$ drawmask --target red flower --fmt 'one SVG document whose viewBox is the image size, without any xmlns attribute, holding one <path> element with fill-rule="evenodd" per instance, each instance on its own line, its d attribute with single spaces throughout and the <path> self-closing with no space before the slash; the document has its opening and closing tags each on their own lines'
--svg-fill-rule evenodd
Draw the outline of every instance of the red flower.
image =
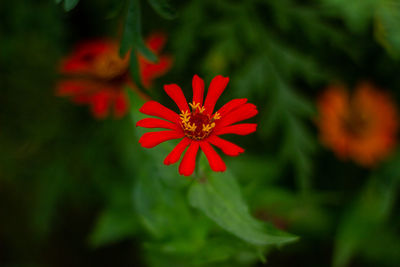
<svg viewBox="0 0 400 267">
<path fill-rule="evenodd" d="M 203 150 L 213 171 L 225 171 L 226 165 L 211 145 L 218 147 L 226 154 L 230 156 L 236 156 L 245 151 L 244 149 L 234 144 L 219 137 L 219 135 L 230 134 L 246 135 L 255 131 L 257 124 L 251 123 L 233 124 L 235 123 L 255 116 L 258 112 L 256 106 L 247 102 L 247 99 L 235 99 L 230 101 L 220 108 L 217 112 L 213 113 L 216 102 L 228 84 L 229 78 L 221 76 L 216 76 L 212 81 L 209 88 L 207 96 L 203 105 L 204 86 L 204 82 L 199 76 L 195 75 L 192 82 L 193 86 L 193 102 L 188 104 L 181 88 L 175 84 L 164 85 L 164 89 L 167 93 L 177 105 L 181 113 L 178 114 L 155 101 L 150 101 L 144 104 L 140 111 L 145 114 L 162 118 L 148 118 L 140 120 L 136 125 L 147 128 L 164 128 L 169 130 L 145 133 L 138 142 L 144 147 L 151 148 L 167 140 L 183 138 L 164 160 L 164 164 L 169 165 L 177 162 L 186 148 L 188 148 L 179 166 L 179 174 L 187 176 L 192 174 L 195 168 L 196 155 L 200 147 Z"/>
<path fill-rule="evenodd" d="M 93 115 L 97 118 L 105 118 L 109 113 L 110 109 L 113 109 L 114 117 L 119 118 L 126 114 L 129 105 L 127 96 L 124 87 L 128 86 L 135 90 L 135 86 L 132 81 L 129 74 L 129 52 L 124 58 L 120 58 L 119 53 L 119 47 L 117 43 L 111 40 L 96 40 L 83 43 L 69 56 L 61 63 L 61 73 L 68 76 L 68 80 L 61 81 L 58 85 L 57 90 L 57 95 L 71 97 L 72 101 L 78 104 L 90 104 Z M 143 57 L 139 55 L 139 63 L 141 78 L 145 87 L 150 87 L 153 80 L 167 72 L 171 66 L 172 61 L 169 56 L 160 56 L 158 63 L 152 63 L 148 61 Z M 166 40 L 165 36 L 161 34 L 152 34 L 146 41 L 149 48 L 158 55 L 164 45 Z"/>
</svg>

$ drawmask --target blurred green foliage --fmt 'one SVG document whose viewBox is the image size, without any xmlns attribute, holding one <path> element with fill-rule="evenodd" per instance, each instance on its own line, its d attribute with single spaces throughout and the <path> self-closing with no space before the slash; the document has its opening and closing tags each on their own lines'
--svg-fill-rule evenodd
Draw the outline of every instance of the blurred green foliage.
<svg viewBox="0 0 400 267">
<path fill-rule="evenodd" d="M 399 199 L 400 156 L 399 150 L 377 168 L 367 169 L 334 158 L 333 154 L 320 146 L 313 122 L 316 116 L 315 97 L 330 83 L 341 81 L 351 86 L 361 80 L 371 80 L 390 91 L 397 103 L 399 95 L 400 0 L 247 0 L 200 0 L 184 1 L 150 0 L 0 1 L 0 195 L 0 266 L 248 266 L 265 264 L 272 266 L 398 266 L 400 262 Z M 218 73 L 232 78 L 218 105 L 236 97 L 247 98 L 258 106 L 260 113 L 255 120 L 260 126 L 254 135 L 229 138 L 247 150 L 238 158 L 223 157 L 229 167 L 226 173 L 212 173 L 201 158 L 198 179 L 178 176 L 177 166 L 164 166 L 161 161 L 173 147 L 174 141 L 149 150 L 141 148 L 137 141 L 143 131 L 133 126 L 142 115 L 137 112 L 143 101 L 131 93 L 131 113 L 122 119 L 98 121 L 92 118 L 86 107 L 77 106 L 54 95 L 59 60 L 82 40 L 105 36 L 121 39 L 121 54 L 132 49 L 155 61 L 156 56 L 144 46 L 143 37 L 154 31 L 165 31 L 168 36 L 167 52 L 174 57 L 174 68 L 153 86 L 151 93 L 158 101 L 172 108 L 172 102 L 161 89 L 164 83 L 180 84 L 187 96 L 191 96 L 191 79 L 195 73 L 205 78 L 207 85 Z M 140 86 L 139 68 L 132 67 L 132 76 Z M 137 66 L 136 53 L 131 53 L 131 66 Z"/>
</svg>

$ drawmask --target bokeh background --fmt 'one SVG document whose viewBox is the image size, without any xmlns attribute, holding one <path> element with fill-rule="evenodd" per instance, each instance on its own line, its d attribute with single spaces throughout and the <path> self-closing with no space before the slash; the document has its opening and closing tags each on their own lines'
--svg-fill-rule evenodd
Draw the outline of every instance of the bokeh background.
<svg viewBox="0 0 400 267">
<path fill-rule="evenodd" d="M 400 266 L 400 204 L 398 195 L 400 178 L 400 154 L 397 148 L 373 166 L 362 166 L 353 161 L 337 158 L 330 148 L 321 144 L 316 124 L 318 96 L 331 84 L 343 83 L 351 90 L 361 81 L 372 82 L 390 96 L 395 105 L 400 101 L 400 0 L 371 0 L 355 1 L 333 0 L 217 0 L 164 1 L 160 0 L 140 0 L 141 34 L 144 38 L 153 32 L 164 32 L 168 39 L 164 52 L 174 57 L 173 66 L 168 73 L 154 81 L 149 95 L 170 108 L 176 107 L 162 90 L 163 83 L 178 83 L 187 96 L 191 96 L 191 81 L 194 73 L 203 77 L 207 85 L 218 73 L 231 78 L 218 106 L 233 98 L 247 98 L 258 107 L 259 113 L 253 121 L 258 123 L 258 131 L 252 135 L 229 138 L 247 150 L 237 158 L 223 157 L 229 171 L 224 174 L 210 174 L 209 178 L 220 195 L 208 199 L 208 208 L 217 210 L 213 217 L 194 195 L 205 186 L 194 178 L 179 176 L 176 165 L 164 166 L 162 161 L 174 144 L 148 150 L 137 144 L 142 131 L 135 127 L 141 100 L 131 91 L 131 111 L 121 119 L 95 119 L 89 110 L 55 94 L 60 61 L 73 50 L 76 44 L 88 39 L 107 37 L 119 40 L 130 21 L 127 11 L 133 0 L 34 1 L 0 1 L 0 266 L 308 266 Z M 300 238 L 283 246 L 272 239 L 278 228 Z M 243 225 L 234 225 L 230 228 L 225 224 L 235 216 L 243 216 Z M 254 220 L 266 222 L 261 226 L 246 236 L 247 225 L 255 224 Z M 255 241 L 263 232 L 267 235 L 262 243 Z"/>
</svg>

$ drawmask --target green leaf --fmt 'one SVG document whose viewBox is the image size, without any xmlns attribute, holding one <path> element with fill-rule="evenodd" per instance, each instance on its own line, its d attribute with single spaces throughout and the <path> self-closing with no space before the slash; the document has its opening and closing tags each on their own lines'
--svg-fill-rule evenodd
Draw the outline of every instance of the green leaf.
<svg viewBox="0 0 400 267">
<path fill-rule="evenodd" d="M 121 15 L 126 7 L 126 1 L 119 1 L 117 2 L 112 2 L 110 7 L 107 9 L 109 9 L 106 16 L 104 17 L 107 19 L 112 19 L 116 17 Z"/>
<path fill-rule="evenodd" d="M 375 15 L 374 20 L 374 31 L 375 39 L 393 56 L 397 58 L 400 54 L 400 0 L 385 0 L 379 2 L 379 6 Z"/>
<path fill-rule="evenodd" d="M 383 266 L 397 266 L 400 261 L 400 240 L 396 229 L 398 224 L 394 223 L 393 226 L 384 225 L 379 229 L 370 234 L 367 238 L 363 243 L 364 245 L 361 249 L 360 253 L 370 262 L 379 262 Z"/>
<path fill-rule="evenodd" d="M 359 251 L 364 242 L 370 235 L 372 233 L 381 226 L 389 215 L 394 203 L 397 187 L 397 178 L 391 177 L 387 180 L 387 175 L 384 171 L 381 175 L 375 174 L 369 181 L 353 206 L 349 209 L 342 222 L 339 228 L 336 240 L 333 262 L 333 266 L 337 267 L 346 266 L 354 255 Z"/>
<path fill-rule="evenodd" d="M 140 5 L 139 0 L 130 0 L 128 8 L 128 11 L 126 19 L 125 24 L 123 35 L 121 43 L 120 52 L 121 56 L 125 55 L 131 48 L 137 48 L 132 50 L 132 54 L 137 50 L 142 54 L 149 60 L 153 62 L 157 61 L 156 55 L 149 49 L 148 49 L 143 40 L 141 34 L 141 20 Z"/>
<path fill-rule="evenodd" d="M 133 78 L 137 86 L 142 89 L 143 87 L 143 85 L 141 81 L 141 77 L 140 75 L 138 57 L 136 51 L 132 51 L 130 54 L 130 60 L 129 58 L 130 65 L 130 69 L 129 67 L 130 74 Z"/>
<path fill-rule="evenodd" d="M 64 0 L 64 8 L 66 12 L 67 10 L 67 12 L 72 10 L 79 2 L 79 0 Z M 57 4 L 61 3 L 62 0 L 55 0 Z"/>
<path fill-rule="evenodd" d="M 67 171 L 65 165 L 62 161 L 54 161 L 49 167 L 44 169 L 40 174 L 41 179 L 37 189 L 37 195 L 33 207 L 33 216 L 32 221 L 34 229 L 40 235 L 48 233 L 53 221 L 57 210 L 57 206 L 67 190 L 69 178 L 66 175 Z"/>
<path fill-rule="evenodd" d="M 120 56 L 123 57 L 131 49 L 130 58 L 130 72 L 134 80 L 138 87 L 143 88 L 139 71 L 138 57 L 137 52 L 142 54 L 149 60 L 153 62 L 157 61 L 157 57 L 152 51 L 148 49 L 143 40 L 141 34 L 141 24 L 140 5 L 139 0 L 130 0 L 127 14 L 122 38 L 120 48 Z"/>
<path fill-rule="evenodd" d="M 290 163 L 294 166 L 296 175 L 297 183 L 302 192 L 306 195 L 311 188 L 311 179 L 313 164 L 311 157 L 317 148 L 314 136 L 310 132 L 303 120 L 304 118 L 308 119 L 316 114 L 315 109 L 309 101 L 296 93 L 289 84 L 285 83 L 282 78 L 277 77 L 276 90 L 272 97 L 270 109 L 263 115 L 265 117 L 260 125 L 260 131 L 263 135 L 268 136 L 280 129 L 284 130 L 282 142 L 279 153 L 280 153 L 279 159 L 284 163 Z"/>
<path fill-rule="evenodd" d="M 148 1 L 155 11 L 161 16 L 166 19 L 174 19 L 176 16 L 176 12 L 170 5 L 168 0 L 148 0 Z"/>
<path fill-rule="evenodd" d="M 137 230 L 138 226 L 137 217 L 133 216 L 133 211 L 129 211 L 112 209 L 108 209 L 103 212 L 98 219 L 95 226 L 93 231 L 90 236 L 89 239 L 90 244 L 94 247 L 98 247 L 106 244 L 116 242 L 124 239 L 133 235 Z"/>
<path fill-rule="evenodd" d="M 276 186 L 270 185 L 265 186 L 259 184 L 257 187 L 253 187 L 247 193 L 250 204 L 255 213 L 262 217 L 272 220 L 279 225 L 290 225 L 290 229 L 294 229 L 298 232 L 314 237 L 321 238 L 328 238 L 330 229 L 335 225 L 335 221 L 329 212 L 325 210 L 322 204 L 331 203 L 332 199 L 341 197 L 329 193 L 325 194 L 315 193 L 308 194 L 306 198 L 296 192 Z"/>
<path fill-rule="evenodd" d="M 357 1 L 335 0 L 323 0 L 323 7 L 325 8 L 325 12 L 329 12 L 336 16 L 341 16 L 345 21 L 348 27 L 353 31 L 358 32 L 362 32 L 366 30 L 375 10 L 376 12 L 376 4 L 381 1 L 377 0 L 367 0 Z"/>
<path fill-rule="evenodd" d="M 263 158 L 248 154 L 244 154 L 239 157 L 231 157 L 226 159 L 227 164 L 232 170 L 235 174 L 239 181 L 246 181 L 250 184 L 256 183 L 258 187 L 260 183 L 264 185 L 269 184 L 276 182 L 279 177 L 279 173 L 277 167 L 277 162 L 275 158 L 269 157 L 267 158 L 263 157 Z M 248 177 L 253 177 L 255 178 L 248 182 Z"/>
<path fill-rule="evenodd" d="M 199 180 L 190 187 L 189 194 L 189 200 L 191 205 L 201 210 L 210 218 L 221 227 L 240 238 L 254 245 L 270 245 L 274 244 L 279 245 L 295 241 L 297 237 L 284 232 L 277 229 L 271 225 L 264 224 L 254 219 L 249 212 L 248 207 L 242 198 L 239 186 L 234 178 L 229 171 L 222 173 L 209 173 L 207 177 Z"/>
</svg>

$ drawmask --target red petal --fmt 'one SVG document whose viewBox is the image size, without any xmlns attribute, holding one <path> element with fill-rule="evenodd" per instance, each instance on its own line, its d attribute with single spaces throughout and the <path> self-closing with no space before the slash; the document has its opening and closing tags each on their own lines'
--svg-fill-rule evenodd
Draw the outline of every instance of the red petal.
<svg viewBox="0 0 400 267">
<path fill-rule="evenodd" d="M 199 142 L 193 141 L 192 141 L 181 162 L 179 166 L 179 172 L 181 175 L 190 176 L 193 172 L 195 168 L 196 162 L 196 157 L 199 147 Z"/>
<path fill-rule="evenodd" d="M 148 60 L 141 56 L 139 56 L 139 63 L 141 76 L 143 84 L 146 87 L 150 87 L 154 79 L 163 75 L 164 74 L 171 68 L 173 60 L 170 56 L 163 56 L 159 57 L 159 59 L 157 63 L 153 63 L 148 61 Z"/>
<path fill-rule="evenodd" d="M 63 60 L 62 60 L 60 68 L 61 69 L 60 71 L 64 73 L 75 73 L 80 72 L 84 73 L 90 70 L 91 70 L 92 63 L 87 62 L 74 58 L 67 58 Z"/>
<path fill-rule="evenodd" d="M 90 102 L 91 100 L 91 96 L 87 94 L 83 95 L 77 95 L 72 97 L 72 101 L 77 104 L 86 104 Z"/>
<path fill-rule="evenodd" d="M 61 71 L 65 73 L 75 73 L 80 72 L 82 73 L 91 71 L 93 62 L 95 61 L 97 57 L 105 53 L 109 53 L 114 51 L 117 51 L 117 47 L 115 43 L 111 41 L 107 40 L 93 40 L 95 41 L 90 41 L 80 44 L 70 56 L 63 60 L 61 64 Z"/>
<path fill-rule="evenodd" d="M 240 121 L 248 119 L 254 116 L 258 113 L 256 106 L 253 104 L 248 103 L 238 108 L 227 114 L 218 122 L 217 126 L 218 130 L 225 126 L 227 126 Z"/>
<path fill-rule="evenodd" d="M 165 165 L 169 165 L 177 162 L 180 158 L 183 152 L 190 143 L 192 141 L 188 138 L 183 138 L 178 144 L 168 155 L 165 159 L 164 162 Z"/>
<path fill-rule="evenodd" d="M 147 37 L 145 42 L 146 42 L 147 47 L 154 52 L 159 52 L 164 46 L 166 42 L 166 38 L 165 34 L 161 33 L 154 33 Z"/>
<path fill-rule="evenodd" d="M 209 163 L 212 170 L 217 172 L 221 172 L 226 170 L 226 166 L 224 162 L 221 158 L 208 142 L 200 142 L 200 146 L 207 158 Z"/>
<path fill-rule="evenodd" d="M 148 101 L 141 107 L 139 111 L 145 114 L 152 116 L 156 116 L 170 121 L 179 124 L 179 115 L 166 107 L 155 101 Z"/>
<path fill-rule="evenodd" d="M 219 75 L 212 80 L 208 90 L 207 97 L 206 97 L 204 106 L 207 114 L 212 114 L 216 103 L 218 99 L 224 90 L 227 85 L 229 81 L 229 79 L 230 78 Z"/>
<path fill-rule="evenodd" d="M 63 81 L 57 84 L 56 95 L 61 96 L 74 96 L 84 94 L 95 91 L 99 89 L 96 83 L 91 82 L 83 80 L 70 80 L 66 81 Z"/>
<path fill-rule="evenodd" d="M 180 111 L 184 111 L 189 110 L 189 108 L 185 97 L 181 89 L 178 85 L 174 84 L 170 84 L 168 85 L 164 85 L 164 89 L 165 91 L 177 105 Z"/>
<path fill-rule="evenodd" d="M 194 75 L 192 82 L 193 94 L 193 102 L 196 103 L 200 103 L 200 105 L 203 105 L 204 91 L 204 82 L 198 75 Z"/>
<path fill-rule="evenodd" d="M 253 123 L 242 123 L 244 124 L 239 124 L 223 127 L 219 129 L 218 128 L 215 132 L 216 135 L 230 134 L 245 135 L 255 132 L 257 127 L 257 124 Z"/>
<path fill-rule="evenodd" d="M 163 142 L 173 139 L 177 139 L 182 137 L 185 135 L 182 133 L 177 131 L 173 131 L 167 130 L 169 131 L 150 132 L 143 134 L 139 141 L 139 142 L 142 146 L 146 148 L 150 148 L 154 147 Z"/>
<path fill-rule="evenodd" d="M 120 118 L 124 116 L 127 113 L 129 104 L 128 100 L 128 96 L 124 93 L 126 92 L 121 91 L 116 97 L 115 99 L 114 108 L 114 113 L 116 118 Z"/>
<path fill-rule="evenodd" d="M 234 99 L 228 102 L 217 111 L 222 117 L 229 113 L 230 112 L 243 105 L 247 102 L 247 99 Z"/>
<path fill-rule="evenodd" d="M 207 141 L 221 149 L 226 155 L 233 156 L 238 156 L 239 154 L 244 152 L 244 149 L 232 143 L 217 136 L 213 135 L 207 139 Z"/>
<path fill-rule="evenodd" d="M 146 118 L 137 122 L 136 126 L 147 128 L 162 128 L 174 130 L 179 130 L 182 129 L 175 124 L 164 120 L 163 120 L 155 118 Z"/>
<path fill-rule="evenodd" d="M 105 90 L 97 93 L 93 95 L 91 99 L 92 105 L 92 112 L 95 117 L 101 119 L 105 118 L 108 114 L 112 98 L 111 94 L 107 91 Z"/>
</svg>

